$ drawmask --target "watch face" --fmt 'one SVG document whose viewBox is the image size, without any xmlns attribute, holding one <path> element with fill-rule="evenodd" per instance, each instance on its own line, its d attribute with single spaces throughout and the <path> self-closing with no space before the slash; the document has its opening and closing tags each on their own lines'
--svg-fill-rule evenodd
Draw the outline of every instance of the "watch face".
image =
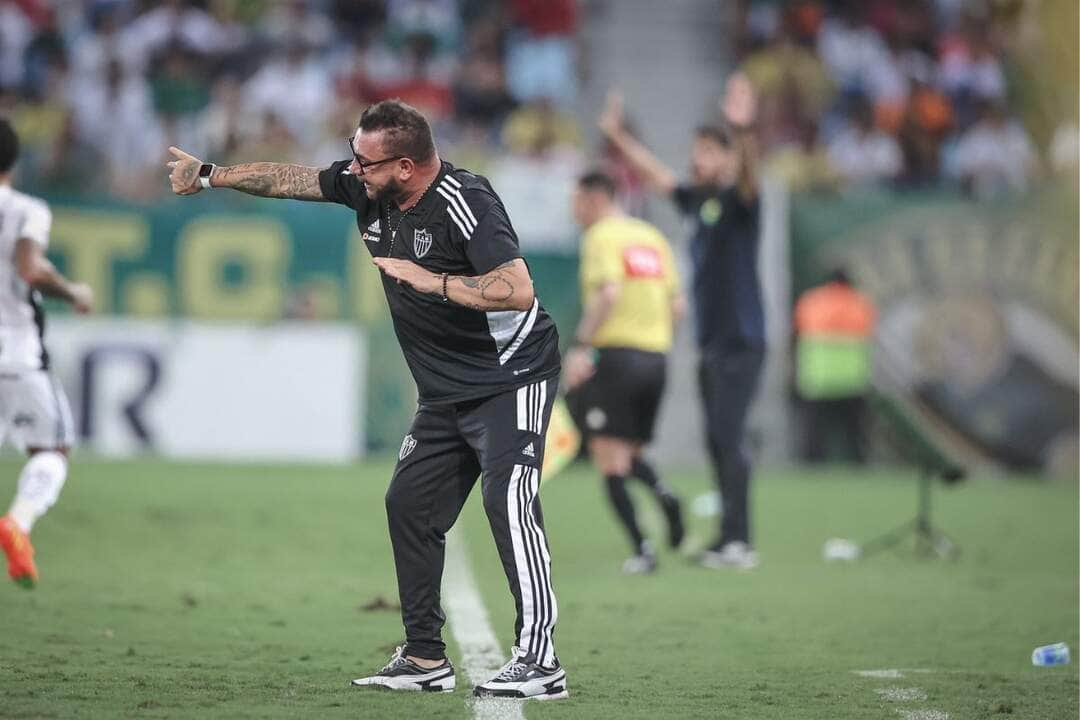
<svg viewBox="0 0 1080 720">
<path fill-rule="evenodd" d="M 212 164 L 203 164 L 200 168 L 199 173 L 199 177 L 204 178 L 210 178 L 213 168 Z"/>
</svg>

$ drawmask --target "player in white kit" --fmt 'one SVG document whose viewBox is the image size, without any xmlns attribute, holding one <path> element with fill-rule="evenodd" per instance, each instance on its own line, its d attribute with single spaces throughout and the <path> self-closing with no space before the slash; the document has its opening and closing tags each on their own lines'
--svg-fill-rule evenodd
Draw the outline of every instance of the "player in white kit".
<svg viewBox="0 0 1080 720">
<path fill-rule="evenodd" d="M 30 537 L 31 526 L 56 502 L 67 475 L 68 453 L 75 436 L 68 400 L 49 370 L 49 358 L 43 343 L 44 321 L 41 298 L 42 294 L 69 301 L 78 313 L 89 312 L 94 298 L 88 285 L 68 281 L 45 256 L 52 216 L 45 202 L 17 191 L 11 186 L 12 170 L 18 154 L 18 140 L 8 120 L 0 118 L 0 444 L 9 439 L 29 457 L 19 476 L 16 494 L 8 514 L 0 518 L 0 543 L 7 557 L 9 577 L 23 587 L 33 588 L 38 578 Z"/>
</svg>

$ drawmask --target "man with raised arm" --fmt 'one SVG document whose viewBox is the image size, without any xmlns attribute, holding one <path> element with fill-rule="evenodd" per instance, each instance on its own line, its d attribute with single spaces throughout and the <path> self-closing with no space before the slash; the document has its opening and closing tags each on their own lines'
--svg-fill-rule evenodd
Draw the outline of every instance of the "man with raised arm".
<svg viewBox="0 0 1080 720">
<path fill-rule="evenodd" d="M 757 265 L 760 216 L 757 176 L 757 156 L 753 133 L 756 105 L 754 90 L 746 76 L 737 73 L 730 78 L 721 105 L 722 123 L 698 127 L 691 152 L 691 182 L 679 183 L 675 173 L 623 127 L 621 99 L 613 92 L 599 121 L 600 129 L 640 172 L 654 191 L 670 199 L 692 224 L 690 251 L 693 269 L 692 291 L 697 339 L 700 351 L 699 379 L 705 414 L 707 442 L 723 504 L 719 535 L 700 557 L 703 565 L 714 568 L 734 567 L 748 569 L 757 566 L 758 558 L 750 543 L 749 492 L 751 465 L 744 444 L 746 419 L 766 355 L 764 317 Z"/>
</svg>

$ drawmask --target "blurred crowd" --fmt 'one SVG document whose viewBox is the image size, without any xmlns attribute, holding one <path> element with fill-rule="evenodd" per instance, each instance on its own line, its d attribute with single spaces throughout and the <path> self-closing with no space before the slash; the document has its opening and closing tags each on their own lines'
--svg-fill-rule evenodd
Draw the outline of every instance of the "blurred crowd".
<svg viewBox="0 0 1080 720">
<path fill-rule="evenodd" d="M 173 144 L 222 165 L 262 159 L 319 166 L 346 156 L 345 137 L 354 131 L 361 109 L 373 101 L 396 96 L 421 109 L 431 120 L 444 154 L 465 167 L 488 173 L 503 193 L 513 195 L 516 187 L 538 189 L 537 174 L 575 177 L 580 168 L 581 133 L 570 112 L 579 95 L 575 38 L 578 19 L 576 0 L 0 0 L 0 112 L 11 116 L 25 144 L 20 183 L 38 191 L 107 192 L 135 202 L 151 202 L 168 191 L 162 170 L 166 146 Z M 564 227 L 572 222 L 564 208 Z"/>
<path fill-rule="evenodd" d="M 797 188 L 867 186 L 921 187 L 954 184 L 981 198 L 1025 190 L 1043 176 L 1076 173 L 1078 152 L 1077 87 L 1058 87 L 1060 104 L 1050 110 L 1051 122 L 1036 138 L 1020 113 L 1031 105 L 1025 95 L 1035 83 L 1023 61 L 1031 47 L 1045 42 L 1045 30 L 1034 11 L 1039 4 L 1015 0 L 747 0 L 741 4 L 740 62 L 760 92 L 761 141 L 770 166 Z M 1054 68 L 1036 68 L 1053 78 Z"/>
</svg>

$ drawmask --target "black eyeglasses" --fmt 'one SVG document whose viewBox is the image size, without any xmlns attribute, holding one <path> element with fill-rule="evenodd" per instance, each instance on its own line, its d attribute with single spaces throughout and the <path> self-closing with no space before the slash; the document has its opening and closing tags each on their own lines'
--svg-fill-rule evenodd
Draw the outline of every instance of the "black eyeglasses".
<svg viewBox="0 0 1080 720">
<path fill-rule="evenodd" d="M 381 164 L 397 160 L 403 159 L 407 156 L 400 156 L 390 157 L 370 162 L 362 160 L 354 149 L 352 136 L 346 138 L 350 153 L 359 167 L 361 175 L 365 174 L 368 169 Z"/>
</svg>

